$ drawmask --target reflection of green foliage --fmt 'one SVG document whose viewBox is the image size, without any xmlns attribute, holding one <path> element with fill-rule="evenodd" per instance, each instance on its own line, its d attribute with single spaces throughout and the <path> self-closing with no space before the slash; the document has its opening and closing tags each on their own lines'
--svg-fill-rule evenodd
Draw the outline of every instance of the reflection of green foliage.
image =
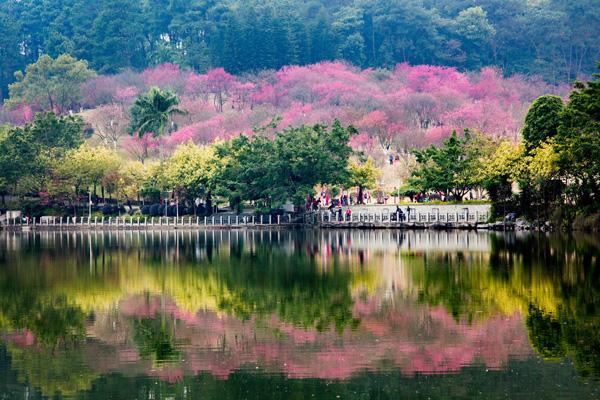
<svg viewBox="0 0 600 400">
<path fill-rule="evenodd" d="M 572 357 L 579 372 L 585 376 L 592 376 L 597 379 L 600 379 L 600 316 L 590 319 L 574 319 L 561 321 L 564 331 L 564 336 L 567 348 L 568 355 Z"/>
<path fill-rule="evenodd" d="M 31 330 L 36 334 L 38 341 L 48 344 L 55 344 L 61 341 L 65 341 L 78 339 L 82 339 L 85 335 L 84 320 L 84 314 L 79 308 L 66 304 L 65 298 L 60 298 L 48 304 L 41 307 L 32 324 Z"/>
<path fill-rule="evenodd" d="M 316 328 L 324 331 L 333 325 L 339 333 L 347 327 L 355 327 L 358 322 L 353 318 L 351 310 L 353 303 L 350 288 L 352 272 L 336 268 L 328 273 L 319 275 L 314 260 L 300 254 L 291 257 L 271 246 L 259 246 L 254 253 L 242 253 L 239 259 L 229 259 L 227 263 L 217 266 L 222 282 L 227 294 L 219 296 L 219 309 L 247 320 L 253 315 L 267 317 L 275 313 L 285 322 L 306 328 Z"/>
<path fill-rule="evenodd" d="M 561 326 L 559 321 L 530 304 L 529 312 L 526 323 L 529 334 L 529 339 L 533 347 L 540 355 L 546 359 L 555 359 L 563 357 L 565 354 L 561 339 Z"/>
<path fill-rule="evenodd" d="M 159 365 L 165 363 L 178 361 L 181 355 L 176 346 L 172 332 L 173 326 L 173 321 L 168 321 L 166 316 L 157 315 L 156 318 L 146 318 L 133 321 L 134 339 L 138 347 L 141 356 L 145 358 L 149 358 Z"/>
<path fill-rule="evenodd" d="M 534 235 L 493 235 L 491 236 L 492 250 L 487 261 L 472 255 L 440 255 L 433 253 L 425 258 L 423 268 L 415 269 L 414 279 L 419 289 L 419 300 L 430 305 L 443 305 L 457 319 L 466 318 L 470 320 L 475 316 L 481 318 L 499 311 L 509 313 L 520 311 L 525 315 L 530 341 L 536 352 L 546 359 L 557 359 L 567 356 L 572 358 L 581 374 L 600 378 L 600 307 L 600 270 L 599 266 L 600 250 L 597 239 L 589 236 L 576 236 L 552 235 L 545 237 Z"/>
<path fill-rule="evenodd" d="M 59 296 L 53 299 L 48 300 L 36 298 L 34 292 L 25 290 L 19 295 L 15 293 L 0 297 L 0 310 L 6 325 L 13 329 L 28 329 L 34 333 L 38 342 L 52 346 L 64 343 L 76 341 L 85 337 L 85 330 L 84 323 L 85 315 L 79 307 L 69 304 L 64 296 Z"/>
<path fill-rule="evenodd" d="M 572 358 L 579 372 L 584 376 L 592 376 L 600 379 L 600 338 L 598 334 L 600 330 L 600 321 L 597 315 L 596 318 L 576 317 L 560 310 L 557 318 L 544 312 L 531 305 L 527 321 L 530 340 L 535 351 L 546 359 L 557 359 L 567 356 Z"/>
<path fill-rule="evenodd" d="M 18 381 L 28 383 L 42 392 L 46 396 L 53 396 L 59 394 L 66 396 L 72 396 L 81 391 L 90 389 L 92 381 L 97 378 L 97 374 L 93 372 L 86 366 L 85 353 L 78 346 L 69 346 L 63 349 L 53 349 L 46 347 L 30 347 L 22 348 L 15 346 L 11 346 L 10 351 L 12 358 L 12 368 L 18 372 Z"/>
<path fill-rule="evenodd" d="M 481 287 L 482 271 L 470 268 L 461 257 L 455 260 L 449 257 L 439 259 L 432 257 L 425 260 L 423 285 L 419 293 L 419 300 L 430 305 L 442 305 L 458 320 L 466 317 L 470 322 L 483 310 L 491 313 L 489 302 L 482 298 Z"/>
<path fill-rule="evenodd" d="M 148 291 L 156 293 L 162 290 L 180 306 L 193 313 L 205 305 L 214 310 L 218 309 L 246 320 L 255 313 L 265 318 L 276 313 L 282 321 L 305 327 L 313 327 L 325 330 L 333 326 L 339 331 L 356 325 L 351 312 L 353 302 L 351 292 L 352 283 L 357 274 L 343 265 L 322 272 L 316 260 L 303 252 L 287 253 L 281 248 L 268 244 L 259 244 L 254 248 L 246 247 L 243 242 L 230 243 L 229 250 L 208 238 L 203 249 L 206 258 L 198 260 L 195 246 L 181 246 L 178 251 L 178 259 L 173 259 L 163 247 L 148 246 L 141 250 L 140 257 L 112 248 L 97 248 L 98 243 L 94 243 L 94 257 L 91 268 L 88 260 L 82 263 L 78 251 L 68 249 L 61 253 L 49 251 L 42 255 L 37 251 L 24 251 L 18 264 L 7 261 L 8 267 L 0 271 L 0 324 L 3 318 L 9 329 L 34 328 L 32 322 L 39 310 L 38 303 L 50 304 L 48 299 L 62 298 L 54 308 L 61 304 L 64 317 L 85 319 L 83 312 L 69 314 L 66 302 L 79 305 L 87 313 L 97 307 L 114 304 L 125 295 Z M 53 259 L 42 271 L 39 267 L 40 256 L 49 256 Z M 165 268 L 166 264 L 177 268 Z M 84 328 L 73 322 L 74 326 Z"/>
</svg>

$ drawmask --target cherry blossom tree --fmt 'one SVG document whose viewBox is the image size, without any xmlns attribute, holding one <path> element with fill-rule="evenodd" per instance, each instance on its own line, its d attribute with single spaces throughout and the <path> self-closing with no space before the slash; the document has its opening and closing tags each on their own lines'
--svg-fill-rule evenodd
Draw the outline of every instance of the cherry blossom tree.
<svg viewBox="0 0 600 400">
<path fill-rule="evenodd" d="M 222 68 L 218 68 L 207 71 L 207 73 L 203 78 L 206 91 L 213 96 L 213 103 L 217 112 L 223 112 L 224 105 L 228 100 L 232 90 L 236 84 L 236 78 L 232 75 L 228 73 Z"/>
</svg>

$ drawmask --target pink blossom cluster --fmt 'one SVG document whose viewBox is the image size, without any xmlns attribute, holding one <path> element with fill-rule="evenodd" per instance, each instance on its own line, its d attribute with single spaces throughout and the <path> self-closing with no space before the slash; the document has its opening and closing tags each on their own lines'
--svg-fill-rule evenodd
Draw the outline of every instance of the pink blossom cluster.
<svg viewBox="0 0 600 400">
<path fill-rule="evenodd" d="M 364 70 L 339 62 L 324 62 L 315 65 L 285 67 L 278 71 L 269 71 L 243 77 L 233 76 L 221 68 L 211 70 L 202 75 L 185 70 L 173 64 L 164 64 L 138 73 L 128 72 L 112 76 L 99 76 L 86 83 L 83 88 L 84 102 L 88 108 L 108 103 L 130 104 L 138 94 L 154 86 L 174 91 L 181 98 L 181 107 L 189 111 L 188 115 L 176 117 L 178 129 L 165 141 L 170 147 L 190 140 L 200 143 L 209 143 L 218 138 L 228 138 L 241 133 L 251 133 L 254 127 L 267 125 L 275 116 L 280 118 L 279 127 L 319 123 L 329 124 L 336 118 L 347 124 L 354 124 L 361 134 L 351 140 L 354 147 L 370 150 L 379 145 L 384 148 L 404 149 L 441 141 L 454 130 L 472 129 L 496 137 L 517 138 L 526 112 L 531 102 L 540 95 L 547 93 L 566 94 L 566 88 L 550 86 L 538 79 L 519 76 L 503 77 L 501 72 L 493 68 L 485 68 L 478 72 L 464 73 L 449 67 L 400 64 L 393 70 L 368 69 Z"/>
</svg>

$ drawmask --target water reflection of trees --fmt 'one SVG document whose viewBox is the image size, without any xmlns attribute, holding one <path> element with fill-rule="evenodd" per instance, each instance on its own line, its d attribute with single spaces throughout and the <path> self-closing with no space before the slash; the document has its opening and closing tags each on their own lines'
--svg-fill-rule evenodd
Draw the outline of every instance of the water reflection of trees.
<svg viewBox="0 0 600 400">
<path fill-rule="evenodd" d="M 589 235 L 539 237 L 532 234 L 511 241 L 499 236 L 493 243 L 498 262 L 495 266 L 505 269 L 511 256 L 516 259 L 512 265 L 518 265 L 531 276 L 542 275 L 550 282 L 556 294 L 556 301 L 552 308 L 544 307 L 532 302 L 529 306 L 526 323 L 532 345 L 539 354 L 548 359 L 571 357 L 582 375 L 600 378 L 600 292 L 600 246 L 597 238 Z"/>
<path fill-rule="evenodd" d="M 512 345 L 520 342 L 519 330 L 526 326 L 531 346 L 546 359 L 572 357 L 582 374 L 600 377 L 598 331 L 599 281 L 598 277 L 599 247 L 591 237 L 549 237 L 443 232 L 342 231 L 304 232 L 217 232 L 80 234 L 15 237 L 0 247 L 0 321 L 3 332 L 15 332 L 9 341 L 22 360 L 52 354 L 53 348 L 72 358 L 70 343 L 81 342 L 86 332 L 129 362 L 100 368 L 101 373 L 124 369 L 132 362 L 145 365 L 143 373 L 158 373 L 167 380 L 207 370 L 217 376 L 227 376 L 247 363 L 289 365 L 291 375 L 345 379 L 357 371 L 391 363 L 406 373 L 455 371 L 481 357 L 488 366 L 505 366 L 511 352 L 495 357 L 493 351 L 506 346 L 506 337 L 511 337 Z M 422 351 L 407 344 L 421 332 L 434 332 Z M 27 335 L 34 337 L 35 346 L 27 345 Z M 489 354 L 477 352 L 473 348 L 489 348 Z M 451 339 L 457 333 L 461 339 L 458 344 Z M 36 367 L 23 362 L 23 370 Z M 483 337 L 493 338 L 482 346 Z M 306 355 L 306 345 L 314 350 Z M 93 366 L 93 357 L 85 361 Z"/>
</svg>

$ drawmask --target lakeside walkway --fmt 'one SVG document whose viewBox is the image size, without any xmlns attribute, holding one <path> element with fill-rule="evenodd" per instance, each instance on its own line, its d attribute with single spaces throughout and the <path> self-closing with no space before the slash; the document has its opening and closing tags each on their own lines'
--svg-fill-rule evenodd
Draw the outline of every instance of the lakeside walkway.
<svg viewBox="0 0 600 400">
<path fill-rule="evenodd" d="M 414 205 L 401 207 L 400 211 L 388 206 L 353 206 L 350 214 L 321 210 L 296 216 L 291 214 L 279 215 L 215 215 L 208 217 L 128 217 L 54 217 L 50 216 L 31 219 L 14 218 L 2 220 L 2 229 L 11 230 L 159 230 L 182 229 L 226 229 L 294 227 L 308 227 L 352 229 L 425 229 L 429 228 L 486 229 L 489 213 L 489 205 Z"/>
</svg>

